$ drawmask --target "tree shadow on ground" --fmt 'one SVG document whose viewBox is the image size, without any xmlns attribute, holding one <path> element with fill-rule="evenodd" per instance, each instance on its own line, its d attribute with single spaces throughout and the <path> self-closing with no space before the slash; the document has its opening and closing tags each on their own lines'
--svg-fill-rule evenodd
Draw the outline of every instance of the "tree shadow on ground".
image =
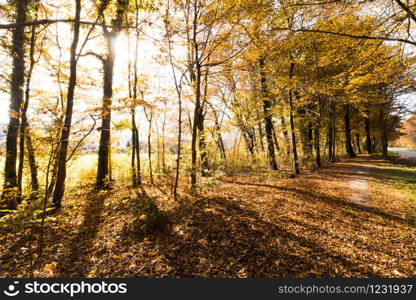
<svg viewBox="0 0 416 300">
<path fill-rule="evenodd" d="M 403 184 L 416 184 L 416 170 L 410 170 L 401 168 L 387 167 L 379 166 L 381 167 L 373 168 L 372 171 L 373 175 L 379 178 L 384 181 Z"/>
<path fill-rule="evenodd" d="M 176 226 L 167 234 L 156 237 L 159 250 L 165 261 L 170 267 L 169 277 L 279 277 L 338 276 L 343 273 L 366 277 L 381 275 L 372 271 L 370 267 L 357 263 L 335 251 L 330 251 L 312 239 L 289 231 L 280 224 L 274 224 L 263 220 L 256 212 L 245 209 L 223 197 L 205 197 L 191 204 L 182 206 L 169 214 L 172 220 L 176 219 Z M 142 274 L 131 274 L 136 277 Z"/>
<path fill-rule="evenodd" d="M 103 221 L 103 217 L 102 215 L 105 199 L 113 192 L 110 190 L 104 193 L 95 191 L 88 196 L 88 201 L 82 212 L 83 218 L 82 223 L 78 227 L 78 231 L 73 234 L 71 238 L 66 238 L 66 250 L 58 259 L 58 264 L 56 273 L 57 277 L 61 276 L 82 277 L 86 277 L 91 266 L 90 257 L 93 246 L 93 243 L 96 239 L 99 228 Z"/>
<path fill-rule="evenodd" d="M 264 184 L 252 183 L 233 181 L 223 181 L 226 182 L 246 186 L 253 186 L 276 189 L 280 191 L 284 191 L 298 194 L 306 196 L 298 199 L 302 201 L 315 203 L 316 202 L 322 202 L 335 208 L 348 208 L 353 210 L 359 212 L 365 211 L 371 213 L 380 217 L 384 218 L 385 220 L 398 222 L 407 225 L 408 223 L 405 219 L 385 212 L 377 208 L 364 206 L 351 202 L 344 200 L 346 199 L 331 196 L 326 194 L 319 193 L 315 191 L 310 191 L 293 187 L 279 186 Z"/>
</svg>

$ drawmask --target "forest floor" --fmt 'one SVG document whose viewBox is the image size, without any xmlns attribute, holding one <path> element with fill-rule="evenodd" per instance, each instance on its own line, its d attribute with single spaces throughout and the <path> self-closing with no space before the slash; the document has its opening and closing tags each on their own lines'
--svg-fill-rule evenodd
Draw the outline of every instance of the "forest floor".
<svg viewBox="0 0 416 300">
<path fill-rule="evenodd" d="M 218 178 L 207 183 L 196 194 L 182 193 L 181 201 L 174 201 L 170 195 L 170 185 L 145 185 L 146 199 L 153 201 L 168 220 L 163 230 L 149 233 L 142 230 L 144 221 L 165 224 L 157 215 L 152 219 L 146 213 L 155 213 L 152 209 L 141 211 L 137 204 L 138 199 L 126 185 L 115 186 L 112 190 L 98 193 L 86 189 L 69 191 L 60 214 L 55 212 L 46 224 L 45 245 L 42 257 L 34 253 L 39 232 L 29 229 L 0 234 L 0 277 L 249 277 L 403 277 L 416 276 L 416 229 L 415 225 L 416 197 L 414 160 L 385 161 L 373 156 L 361 156 L 354 160 L 347 160 L 326 168 L 291 179 L 279 172 L 254 172 Z M 367 193 L 364 206 L 354 200 L 354 193 Z M 361 192 L 354 188 L 354 181 L 365 185 Z"/>
</svg>

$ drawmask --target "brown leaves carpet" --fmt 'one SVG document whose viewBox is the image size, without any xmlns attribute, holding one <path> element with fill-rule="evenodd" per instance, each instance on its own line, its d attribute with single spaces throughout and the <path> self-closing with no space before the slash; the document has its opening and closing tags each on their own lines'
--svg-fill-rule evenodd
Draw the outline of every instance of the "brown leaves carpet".
<svg viewBox="0 0 416 300">
<path fill-rule="evenodd" d="M 131 209 L 131 191 L 123 185 L 105 193 L 75 192 L 68 196 L 60 213 L 56 213 L 57 220 L 46 225 L 46 247 L 40 259 L 35 253 L 38 230 L 26 230 L 15 233 L 1 233 L 0 244 L 0 277 L 30 276 L 45 277 L 403 277 L 416 276 L 416 228 L 404 218 L 404 205 L 395 205 L 402 199 L 389 192 L 389 184 L 384 187 L 387 198 L 376 197 L 367 208 L 347 201 L 350 194 L 349 181 L 362 176 L 367 176 L 370 183 L 375 179 L 357 172 L 364 164 L 373 167 L 381 162 L 377 158 L 361 157 L 359 159 L 340 163 L 330 168 L 291 179 L 279 179 L 271 173 L 254 173 L 222 178 L 219 187 L 202 189 L 198 195 L 189 195 L 182 191 L 182 200 L 176 203 L 170 196 L 170 185 L 145 186 L 147 193 L 170 219 L 167 231 L 144 235 L 136 235 L 131 229 L 135 219 Z M 375 194 L 380 191 L 370 190 L 370 197 Z"/>
</svg>

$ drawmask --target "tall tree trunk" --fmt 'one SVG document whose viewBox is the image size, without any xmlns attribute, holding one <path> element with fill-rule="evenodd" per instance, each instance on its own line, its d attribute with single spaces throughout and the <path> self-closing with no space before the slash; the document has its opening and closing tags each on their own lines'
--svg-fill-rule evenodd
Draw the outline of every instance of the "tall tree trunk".
<svg viewBox="0 0 416 300">
<path fill-rule="evenodd" d="M 199 147 L 201 163 L 201 175 L 204 177 L 208 176 L 209 172 L 209 166 L 207 149 L 206 144 L 206 138 L 205 134 L 204 121 L 205 117 L 203 112 L 201 109 L 199 116 L 198 128 L 199 134 Z"/>
<path fill-rule="evenodd" d="M 156 169 L 157 173 L 160 173 L 160 168 L 161 156 L 160 137 L 159 126 L 156 118 L 155 122 L 156 134 L 156 147 L 157 147 L 156 151 L 157 155 L 156 164 Z"/>
<path fill-rule="evenodd" d="M 104 61 L 103 65 L 104 67 L 104 91 L 102 111 L 102 119 L 100 140 L 98 154 L 98 162 L 96 184 L 96 188 L 105 188 L 109 186 L 109 180 L 110 182 L 109 173 L 109 151 L 111 139 L 111 113 L 112 97 L 113 93 L 112 89 L 113 77 L 114 61 L 114 57 L 115 53 L 112 45 L 108 46 L 109 53 L 108 57 Z M 109 44 L 113 44 L 110 39 L 108 41 Z"/>
<path fill-rule="evenodd" d="M 56 182 L 53 197 L 54 206 L 58 208 L 61 207 L 62 198 L 64 194 L 66 174 L 66 164 L 69 141 L 70 132 L 72 124 L 73 103 L 77 77 L 77 60 L 76 53 L 79 40 L 80 28 L 81 0 L 75 0 L 76 8 L 73 39 L 70 52 L 70 74 L 68 87 L 66 109 L 64 123 L 61 134 L 60 147 L 57 164 L 58 169 Z"/>
<path fill-rule="evenodd" d="M 371 138 L 370 124 L 369 111 L 368 109 L 367 112 L 366 110 L 367 115 L 364 119 L 365 124 L 366 142 L 366 149 L 368 153 L 368 154 L 372 154 L 374 150 Z"/>
<path fill-rule="evenodd" d="M 199 142 L 199 148 L 201 164 L 201 174 L 204 178 L 209 175 L 209 170 L 210 168 L 208 158 L 208 153 L 206 143 L 206 138 L 205 123 L 204 125 L 205 119 L 205 112 L 204 112 L 207 101 L 208 95 L 208 77 L 209 73 L 208 70 L 205 70 L 204 75 L 204 86 L 203 99 L 200 110 L 199 117 L 198 127 L 199 135 L 198 134 Z"/>
<path fill-rule="evenodd" d="M 320 139 L 320 130 L 319 128 L 315 128 L 314 131 L 315 142 L 314 140 L 316 156 L 315 158 L 316 162 L 316 166 L 319 168 L 322 166 L 321 159 Z"/>
<path fill-rule="evenodd" d="M 15 208 L 16 204 L 16 198 L 17 194 L 16 187 L 18 190 L 16 168 L 17 154 L 17 145 L 19 126 L 19 118 L 21 106 L 24 97 L 23 92 L 25 69 L 25 26 L 18 26 L 13 30 L 12 43 L 12 55 L 13 59 L 11 85 L 10 114 L 9 112 L 10 119 L 8 127 L 6 142 L 6 154 L 4 178 L 4 188 L 2 197 L 10 208 Z M 16 16 L 15 23 L 22 23 L 26 22 L 27 18 L 28 7 L 30 0 L 22 0 L 20 1 L 16 1 Z"/>
<path fill-rule="evenodd" d="M 29 106 L 30 94 L 30 87 L 31 79 L 35 62 L 34 56 L 36 37 L 36 27 L 32 26 L 31 32 L 30 45 L 29 57 L 30 61 L 29 69 L 27 75 L 26 81 L 25 98 L 21 115 L 20 137 L 19 154 L 18 177 L 18 182 L 19 194 L 18 199 L 20 200 L 22 196 L 22 184 L 25 153 L 25 136 L 28 135 L 28 126 L 27 111 Z"/>
<path fill-rule="evenodd" d="M 382 156 L 382 158 L 387 159 L 388 157 L 388 133 L 386 115 L 387 115 L 385 111 L 385 106 L 384 104 L 380 104 L 379 109 L 379 115 L 380 129 L 379 127 L 380 135 L 380 148 Z"/>
<path fill-rule="evenodd" d="M 178 197 L 178 193 L 177 191 L 179 183 L 180 169 L 181 154 L 182 134 L 182 78 L 178 80 L 175 69 L 173 60 L 172 49 L 172 44 L 170 31 L 168 26 L 169 22 L 169 0 L 168 2 L 168 6 L 166 10 L 166 23 L 165 21 L 166 29 L 166 34 L 168 42 L 169 56 L 169 60 L 174 80 L 175 88 L 177 94 L 178 100 L 178 135 L 177 148 L 176 167 L 176 171 L 173 190 L 173 196 L 176 201 Z"/>
<path fill-rule="evenodd" d="M 259 136 L 259 142 L 260 148 L 262 152 L 265 152 L 264 139 L 264 134 L 262 126 L 262 124 L 259 120 L 258 126 Z"/>
<path fill-rule="evenodd" d="M 285 119 L 283 115 L 280 115 L 280 116 L 282 131 L 286 146 L 286 155 L 289 156 L 290 156 L 291 152 L 291 144 L 288 131 L 287 130 L 286 123 Z"/>
<path fill-rule="evenodd" d="M 265 67 L 265 62 L 263 58 L 259 59 L 260 76 L 262 96 L 263 97 L 262 101 L 263 103 L 264 117 L 265 129 L 267 144 L 269 164 L 272 170 L 278 170 L 278 166 L 276 160 L 275 154 L 275 150 L 273 138 L 273 124 L 271 112 L 272 104 L 268 94 L 266 72 Z"/>
<path fill-rule="evenodd" d="M 39 190 L 38 171 L 37 164 L 35 158 L 35 153 L 33 145 L 29 127 L 27 129 L 26 135 L 27 153 L 30 171 L 31 177 L 31 187 L 32 191 L 37 191 Z"/>
<path fill-rule="evenodd" d="M 52 146 L 51 144 L 51 150 L 52 156 L 50 160 L 50 168 L 48 169 L 52 168 L 52 171 L 49 171 L 50 172 L 51 173 L 47 175 L 51 177 L 50 181 L 49 182 L 49 186 L 47 190 L 48 197 L 53 194 L 54 189 L 56 186 L 56 181 L 58 169 L 58 156 L 60 152 L 59 149 L 59 145 L 56 145 L 56 149 L 53 144 Z M 56 151 L 54 154 L 54 150 Z"/>
<path fill-rule="evenodd" d="M 336 131 L 335 125 L 336 109 L 336 105 L 334 101 L 331 101 L 330 108 L 330 112 L 328 128 L 328 159 L 332 164 L 335 160 L 335 129 Z"/>
<path fill-rule="evenodd" d="M 331 124 L 329 124 L 328 129 L 327 135 L 328 151 L 328 161 L 333 162 L 331 161 L 333 154 L 333 128 Z"/>
<path fill-rule="evenodd" d="M 177 91 L 178 99 L 178 146 L 177 150 L 176 167 L 176 171 L 175 178 L 173 194 L 176 201 L 178 195 L 177 191 L 179 182 L 180 168 L 181 153 L 182 133 L 182 104 L 181 91 L 180 82 L 179 85 L 175 76 L 175 86 Z M 172 63 L 172 67 L 173 69 L 173 65 Z M 175 72 L 174 69 L 173 72 Z"/>
<path fill-rule="evenodd" d="M 221 128 L 220 124 L 218 120 L 218 116 L 214 111 L 215 117 L 215 133 L 217 137 L 217 144 L 220 151 L 221 158 L 226 162 L 226 152 L 224 142 L 221 133 Z"/>
<path fill-rule="evenodd" d="M 140 150 L 141 152 L 140 144 L 140 140 L 139 131 L 135 120 L 134 122 L 135 127 L 134 131 L 136 146 L 136 152 L 135 150 L 136 155 L 137 173 L 137 181 L 139 186 L 143 185 L 142 184 L 142 178 L 141 163 Z"/>
<path fill-rule="evenodd" d="M 136 147 L 137 143 L 135 133 L 135 127 L 134 129 L 135 123 L 135 110 L 131 109 L 131 127 L 132 125 L 131 136 L 132 140 L 131 147 L 131 162 L 132 182 L 132 187 L 135 188 L 138 186 L 137 174 L 136 169 L 136 161 L 135 163 L 136 155 Z"/>
<path fill-rule="evenodd" d="M 317 118 L 314 130 L 314 141 L 316 157 L 315 158 L 316 162 L 316 166 L 319 168 L 322 166 L 321 161 L 321 157 L 320 138 L 321 129 L 322 115 L 322 101 L 320 96 L 318 93 L 318 108 L 319 114 Z M 318 79 L 319 77 L 319 67 L 318 69 Z"/>
<path fill-rule="evenodd" d="M 311 122 L 308 122 L 307 127 L 307 139 L 309 154 L 309 155 L 312 160 L 313 155 L 313 151 L 314 143 L 313 138 L 314 140 L 314 131 L 313 126 Z"/>
<path fill-rule="evenodd" d="M 303 153 L 306 159 L 306 161 L 311 161 L 313 156 L 313 130 L 311 122 L 310 122 L 305 119 L 301 122 L 300 127 L 300 136 L 302 147 Z"/>
<path fill-rule="evenodd" d="M 136 28 L 135 48 L 133 70 L 133 100 L 134 102 L 132 110 L 132 136 L 134 137 L 135 145 L 136 164 L 137 176 L 137 185 L 140 186 L 142 185 L 141 163 L 140 152 L 140 140 L 139 131 L 136 120 L 135 116 L 136 112 L 135 108 L 138 95 L 138 61 L 139 39 L 140 32 L 139 29 L 139 7 L 138 2 L 139 1 L 135 0 Z"/>
<path fill-rule="evenodd" d="M 276 151 L 279 151 L 280 150 L 280 146 L 278 141 L 274 125 L 272 128 L 273 138 L 273 139 L 275 146 Z"/>
<path fill-rule="evenodd" d="M 150 113 L 148 115 L 146 108 L 144 108 L 144 111 L 147 119 L 149 123 L 147 139 L 148 149 L 148 154 L 149 168 L 149 172 L 150 180 L 151 184 L 154 184 L 153 174 L 152 159 L 152 152 L 151 139 L 152 133 L 153 113 L 153 109 L 150 109 Z"/>
<path fill-rule="evenodd" d="M 131 154 L 130 161 L 132 185 L 133 189 L 138 187 L 138 180 L 136 166 L 136 158 L 137 144 L 135 131 L 137 130 L 135 117 L 136 113 L 136 100 L 133 96 L 133 85 L 135 85 L 136 91 L 137 94 L 137 86 L 136 82 L 132 80 L 131 71 L 132 66 L 130 60 L 130 34 L 131 33 L 127 32 L 127 38 L 128 44 L 127 49 L 128 65 L 127 63 L 128 73 L 127 71 L 128 79 L 128 90 L 129 96 L 131 103 L 130 113 L 131 121 Z M 135 58 L 135 69 L 137 62 L 137 48 L 134 56 Z M 137 73 L 137 69 L 132 72 Z M 136 44 L 137 46 L 137 39 Z"/>
<path fill-rule="evenodd" d="M 241 133 L 243 137 L 245 142 L 246 148 L 248 152 L 251 156 L 254 156 L 254 146 L 252 142 L 252 140 L 249 133 L 246 129 L 247 128 L 241 128 L 240 126 Z"/>
<path fill-rule="evenodd" d="M 166 166 L 166 142 L 165 138 L 166 124 L 167 113 L 166 112 L 166 101 L 165 104 L 163 117 L 162 128 L 162 170 L 165 175 L 167 173 Z"/>
<path fill-rule="evenodd" d="M 197 150 L 198 128 L 200 112 L 201 86 L 201 71 L 199 65 L 197 64 L 196 72 L 195 85 L 195 99 L 194 118 L 192 128 L 191 154 L 191 188 L 195 188 L 197 180 Z"/>
<path fill-rule="evenodd" d="M 290 128 L 291 140 L 292 154 L 292 158 L 293 170 L 294 174 L 298 174 L 300 173 L 299 166 L 297 149 L 296 140 L 295 127 L 294 123 L 293 110 L 294 110 L 293 103 L 293 92 L 291 88 L 289 90 L 289 116 Z M 289 76 L 290 80 L 292 79 L 295 65 L 293 62 L 291 62 Z"/>
<path fill-rule="evenodd" d="M 101 120 L 102 118 L 100 141 L 98 155 L 98 161 L 96 183 L 96 188 L 107 188 L 111 179 L 111 148 L 111 117 L 113 90 L 114 65 L 116 56 L 115 42 L 120 32 L 120 26 L 122 25 L 125 12 L 127 5 L 127 0 L 118 0 L 116 5 L 116 16 L 112 21 L 113 29 L 109 32 L 107 27 L 103 25 L 104 34 L 106 41 L 107 52 L 106 57 L 102 59 L 104 72 L 103 85 L 103 100 Z"/>
<path fill-rule="evenodd" d="M 355 158 L 356 156 L 352 146 L 351 131 L 350 120 L 351 106 L 352 105 L 349 104 L 345 105 L 344 121 L 345 131 L 345 147 L 346 153 L 349 158 Z"/>
<path fill-rule="evenodd" d="M 199 119 L 201 111 L 201 98 L 202 68 L 200 60 L 200 55 L 199 42 L 197 37 L 198 33 L 198 17 L 197 2 L 195 2 L 192 24 L 192 36 L 190 40 L 192 47 L 192 52 L 190 60 L 192 61 L 195 69 L 191 68 L 191 82 L 193 83 L 194 87 L 195 104 L 194 111 L 192 129 L 191 154 L 191 189 L 195 189 L 197 181 L 197 147 L 198 131 Z"/>
<path fill-rule="evenodd" d="M 330 163 L 334 163 L 336 158 L 337 144 L 337 129 L 335 125 L 333 127 L 333 140 L 332 138 L 333 143 L 333 147 L 332 156 L 330 161 L 332 162 Z"/>
<path fill-rule="evenodd" d="M 360 155 L 362 153 L 361 149 L 360 134 L 358 133 L 356 133 L 356 140 L 357 150 Z"/>
</svg>

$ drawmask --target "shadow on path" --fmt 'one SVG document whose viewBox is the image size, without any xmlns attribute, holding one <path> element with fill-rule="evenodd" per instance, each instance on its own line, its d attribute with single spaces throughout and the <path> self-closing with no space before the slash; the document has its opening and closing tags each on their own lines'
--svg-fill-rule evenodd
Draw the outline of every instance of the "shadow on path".
<svg viewBox="0 0 416 300">
<path fill-rule="evenodd" d="M 78 231 L 67 241 L 67 248 L 63 256 L 58 258 L 57 276 L 86 277 L 91 266 L 91 262 L 89 260 L 93 246 L 93 242 L 96 240 L 99 227 L 103 221 L 102 213 L 104 201 L 112 191 L 106 191 L 106 194 L 92 194 L 87 197 L 88 201 L 83 211 L 83 221 L 78 227 Z"/>
</svg>

